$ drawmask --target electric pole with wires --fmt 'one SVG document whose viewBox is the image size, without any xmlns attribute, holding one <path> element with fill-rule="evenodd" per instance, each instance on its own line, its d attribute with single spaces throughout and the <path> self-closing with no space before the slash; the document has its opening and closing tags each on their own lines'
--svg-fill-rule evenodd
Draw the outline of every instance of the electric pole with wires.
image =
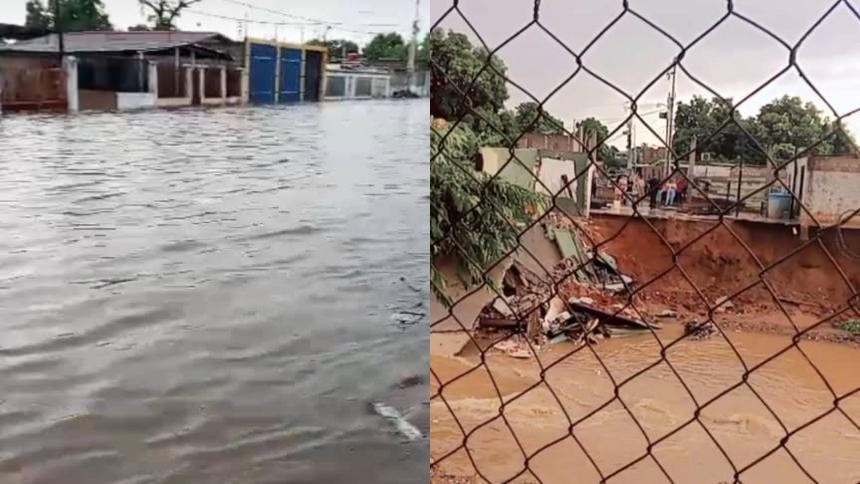
<svg viewBox="0 0 860 484">
<path fill-rule="evenodd" d="M 420 0 L 416 0 L 415 5 L 415 17 L 412 26 L 412 36 L 408 51 L 407 72 L 407 89 L 411 92 L 412 88 L 415 84 L 415 72 L 416 52 L 418 39 L 420 7 Z"/>
</svg>

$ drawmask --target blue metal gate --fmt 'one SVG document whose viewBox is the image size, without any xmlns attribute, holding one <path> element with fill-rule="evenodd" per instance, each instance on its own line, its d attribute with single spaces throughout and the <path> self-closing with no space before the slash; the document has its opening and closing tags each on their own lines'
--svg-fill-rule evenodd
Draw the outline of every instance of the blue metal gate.
<svg viewBox="0 0 860 484">
<path fill-rule="evenodd" d="M 302 50 L 287 48 L 282 48 L 280 52 L 280 84 L 278 100 L 280 103 L 297 102 L 301 101 L 301 74 Z"/>
<path fill-rule="evenodd" d="M 251 43 L 250 48 L 249 98 L 252 103 L 274 103 L 275 99 L 275 81 L 277 57 L 277 48 L 273 45 L 259 44 Z"/>
</svg>

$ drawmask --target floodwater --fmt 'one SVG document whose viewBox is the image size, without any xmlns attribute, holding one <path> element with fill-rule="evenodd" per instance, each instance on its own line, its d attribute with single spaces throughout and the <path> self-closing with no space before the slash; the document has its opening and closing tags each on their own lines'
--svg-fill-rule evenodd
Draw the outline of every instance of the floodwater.
<svg viewBox="0 0 860 484">
<path fill-rule="evenodd" d="M 734 482 L 734 472 L 743 470 L 739 478 L 742 483 L 860 483 L 860 393 L 839 401 L 843 414 L 834 410 L 834 396 L 800 351 L 792 348 L 749 374 L 748 385 L 734 389 L 701 410 L 698 421 L 685 425 L 695 416 L 696 406 L 688 390 L 701 406 L 743 380 L 742 360 L 751 368 L 791 344 L 789 337 L 733 332 L 728 334 L 742 359 L 719 337 L 699 342 L 685 340 L 667 351 L 666 356 L 687 386 L 686 390 L 665 362 L 637 376 L 619 388 L 619 400 L 613 400 L 616 385 L 660 360 L 660 347 L 651 335 L 607 340 L 594 347 L 597 356 L 586 349 L 570 356 L 571 344 L 555 345 L 539 356 L 546 370 L 544 383 L 539 384 L 541 370 L 535 360 L 517 360 L 491 351 L 486 358 L 487 366 L 466 374 L 481 361 L 474 350 L 459 358 L 431 355 L 431 369 L 446 385 L 441 392 L 451 409 L 436 395 L 431 402 L 431 457 L 437 461 L 452 452 L 463 442 L 463 435 L 451 412 L 470 436 L 467 445 L 478 471 L 462 449 L 442 459 L 441 467 L 446 473 L 463 476 L 481 475 L 491 482 L 540 482 L 545 483 L 598 482 L 612 474 L 611 483 L 707 483 Z M 802 341 L 799 346 L 840 397 L 860 387 L 860 350 L 829 343 Z M 827 415 L 793 434 L 782 447 L 761 462 L 753 463 L 779 445 L 783 436 L 823 414 Z M 642 432 L 654 443 L 677 429 L 682 429 L 652 446 L 652 455 L 621 472 L 615 472 L 648 453 L 648 442 Z M 681 335 L 677 328 L 669 327 L 659 333 L 665 344 Z M 523 454 L 538 453 L 529 462 L 530 473 L 518 474 L 525 468 Z M 573 432 L 579 443 L 567 433 L 571 423 L 580 419 Z M 431 381 L 431 394 L 438 394 L 439 384 Z M 608 400 L 612 403 L 586 418 Z M 499 415 L 504 400 L 504 420 Z"/>
<path fill-rule="evenodd" d="M 426 382 L 400 390 L 396 382 L 413 374 L 426 375 L 428 363 L 427 295 L 429 185 L 427 101 L 341 103 L 280 107 L 61 116 L 5 116 L 0 123 L 0 483 L 126 484 L 165 483 L 426 483 L 428 439 L 405 441 L 390 423 L 372 412 L 371 402 L 381 401 L 397 409 L 427 435 L 429 406 Z"/>
</svg>

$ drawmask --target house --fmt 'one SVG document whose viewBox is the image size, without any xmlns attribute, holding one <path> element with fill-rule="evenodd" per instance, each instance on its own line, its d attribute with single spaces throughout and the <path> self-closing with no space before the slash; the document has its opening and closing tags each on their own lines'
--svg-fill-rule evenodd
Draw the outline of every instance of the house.
<svg viewBox="0 0 860 484">
<path fill-rule="evenodd" d="M 104 110 L 119 110 L 203 104 L 223 104 L 238 103 L 246 99 L 243 60 L 244 45 L 215 32 L 177 32 L 137 31 L 133 32 L 94 31 L 63 34 L 63 53 L 67 56 L 61 66 L 59 38 L 55 33 L 0 47 L 0 56 L 3 60 L 0 70 L 0 85 L 3 89 L 3 109 L 40 109 L 46 106 L 72 111 L 93 109 Z"/>
</svg>

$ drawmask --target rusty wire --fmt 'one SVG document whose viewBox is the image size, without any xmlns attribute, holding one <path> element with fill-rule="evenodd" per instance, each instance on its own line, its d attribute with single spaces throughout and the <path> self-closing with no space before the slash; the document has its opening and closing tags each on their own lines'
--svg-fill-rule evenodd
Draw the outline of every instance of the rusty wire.
<svg viewBox="0 0 860 484">
<path fill-rule="evenodd" d="M 576 220 L 561 210 L 555 210 L 577 227 L 593 248 L 591 258 L 568 271 L 560 280 L 550 277 L 553 291 L 526 314 L 513 314 L 519 320 L 524 321 L 559 292 L 562 284 L 599 257 L 599 250 L 617 238 L 634 219 L 644 223 L 672 254 L 672 264 L 655 276 L 629 289 L 626 304 L 616 311 L 616 315 L 630 308 L 645 322 L 649 318 L 633 303 L 636 295 L 676 269 L 708 310 L 707 321 L 716 327 L 720 336 L 729 346 L 744 370 L 740 380 L 707 400 L 699 401 L 667 356 L 667 351 L 687 338 L 688 333 L 666 344 L 650 329 L 660 348 L 660 358 L 622 380 L 616 380 L 598 353 L 588 341 L 547 365 L 542 362 L 531 342 L 525 339 L 540 369 L 540 380 L 506 401 L 485 359 L 487 351 L 517 333 L 508 334 L 481 350 L 480 363 L 451 379 L 443 382 L 431 363 L 431 376 L 439 388 L 430 398 L 445 406 L 462 434 L 462 444 L 441 455 L 431 456 L 431 467 L 436 467 L 458 452 L 464 452 L 480 478 L 491 483 L 467 443 L 475 432 L 497 421 L 504 423 L 518 448 L 523 466 L 507 483 L 526 475 L 543 483 L 531 466 L 535 456 L 571 437 L 604 482 L 646 459 L 654 463 L 668 482 L 678 482 L 653 452 L 654 447 L 691 425 L 696 425 L 706 433 L 732 468 L 734 482 L 741 483 L 744 473 L 778 451 L 783 450 L 795 463 L 799 472 L 814 482 L 819 482 L 787 445 L 791 437 L 834 412 L 840 413 L 860 433 L 859 417 L 850 415 L 839 404 L 860 392 L 859 387 L 839 395 L 798 343 L 810 332 L 847 313 L 860 314 L 857 304 L 858 291 L 821 238 L 826 234 L 836 232 L 838 249 L 847 257 L 858 257 L 848 250 L 842 237 L 842 225 L 858 215 L 860 208 L 844 213 L 831 225 L 822 224 L 778 175 L 780 171 L 805 156 L 841 130 L 843 120 L 860 109 L 840 114 L 807 76 L 797 59 L 798 49 L 815 29 L 842 4 L 860 21 L 860 11 L 847 0 L 837 0 L 814 20 L 796 43 L 790 44 L 759 23 L 736 10 L 732 0 L 727 0 L 724 14 L 686 45 L 622 0 L 619 13 L 611 20 L 578 52 L 574 51 L 540 21 L 541 0 L 533 0 L 532 19 L 496 46 L 491 48 L 460 8 L 458 0 L 453 0 L 453 4 L 434 21 L 434 29 L 450 16 L 458 16 L 489 55 L 482 67 L 466 86 L 452 86 L 463 96 L 466 112 L 459 119 L 449 120 L 451 129 L 441 138 L 441 150 L 445 149 L 447 137 L 468 113 L 475 116 L 504 138 L 510 147 L 508 158 L 490 179 L 497 177 L 509 163 L 523 165 L 513 150 L 519 141 L 541 118 L 536 119 L 513 140 L 465 102 L 465 97 L 479 77 L 488 73 L 502 78 L 537 103 L 540 113 L 547 101 L 576 77 L 587 74 L 626 99 L 631 106 L 628 116 L 594 146 L 587 149 L 587 155 L 598 176 L 606 177 L 614 188 L 621 188 L 595 160 L 597 150 L 632 118 L 641 122 L 673 155 L 674 165 L 661 183 L 676 175 L 686 179 L 689 187 L 705 197 L 718 214 L 715 224 L 678 248 L 673 246 L 637 207 L 647 197 L 644 193 L 635 199 L 624 193 L 634 212 L 616 232 L 602 240 L 593 240 Z M 731 17 L 775 40 L 788 52 L 786 65 L 731 106 L 731 114 L 702 144 L 707 143 L 730 125 L 739 130 L 766 158 L 767 167 L 771 167 L 774 179 L 722 209 L 680 169 L 680 160 L 686 159 L 692 152 L 678 153 L 637 112 L 637 103 L 648 90 L 672 69 L 678 69 L 713 96 L 722 100 L 726 98 L 687 69 L 683 63 L 686 52 Z M 794 70 L 835 118 L 834 129 L 787 161 L 776 161 L 737 119 L 738 108 L 786 73 Z M 581 57 L 625 16 L 635 17 L 674 44 L 679 49 L 673 60 L 637 93 L 629 94 L 584 64 Z M 768 264 L 761 261 L 742 238 L 726 222 L 740 205 L 757 194 L 768 191 L 773 185 L 791 193 L 794 202 L 813 223 L 814 235 L 787 254 Z M 819 247 L 833 267 L 833 275 L 845 283 L 852 295 L 844 304 L 813 324 L 801 329 L 794 321 L 774 287 L 765 278 L 766 273 L 810 246 Z M 743 466 L 736 464 L 700 418 L 702 411 L 739 387 L 749 390 L 781 427 L 784 434 L 770 450 Z M 831 408 L 791 430 L 749 381 L 750 375 L 790 350 L 798 351 L 833 397 Z M 757 286 L 764 287 L 776 306 L 791 324 L 794 332 L 790 344 L 750 367 L 713 317 L 720 306 Z M 694 244 L 720 228 L 725 229 L 751 258 L 759 269 L 758 277 L 717 304 L 712 304 L 679 261 L 679 256 Z M 576 60 L 576 69 L 543 99 L 538 99 L 522 86 L 494 68 L 489 61 L 500 49 L 530 29 L 539 29 Z M 620 396 L 620 389 L 641 375 L 663 363 L 667 366 L 695 405 L 694 416 L 659 438 L 652 439 Z M 617 469 L 607 472 L 598 465 L 588 448 L 575 434 L 576 427 L 616 401 L 621 405 L 647 443 L 646 452 Z M 610 378 L 614 387 L 614 396 L 575 421 L 545 377 L 548 371 L 580 351 L 589 351 Z M 505 413 L 506 408 L 539 386 L 547 389 L 557 403 L 568 423 L 567 433 L 546 443 L 533 452 L 527 452 Z M 467 431 L 443 393 L 447 387 L 481 369 L 487 372 L 499 403 L 497 415 Z M 492 267 L 481 267 L 479 262 L 466 258 L 460 262 L 479 268 L 486 275 L 517 251 L 526 252 L 548 275 L 553 273 L 520 242 L 523 234 L 549 217 L 560 195 L 588 171 L 584 170 L 557 191 L 550 191 L 536 176 L 534 180 L 550 193 L 550 207 L 525 228 L 510 226 L 518 235 L 518 245 L 509 249 Z M 431 323 L 431 328 L 451 318 L 479 346 L 466 325 L 454 312 L 457 305 L 484 287 L 474 287 L 449 306 L 445 315 Z M 483 198 L 453 225 L 461 230 L 468 230 L 462 219 L 487 201 Z M 432 66 L 446 78 L 445 68 L 431 57 Z M 586 146 L 575 134 L 564 129 L 564 133 Z M 434 247 L 451 234 L 430 241 Z M 490 204 L 490 210 L 500 210 Z M 497 288 L 489 288 L 501 295 Z"/>
</svg>

